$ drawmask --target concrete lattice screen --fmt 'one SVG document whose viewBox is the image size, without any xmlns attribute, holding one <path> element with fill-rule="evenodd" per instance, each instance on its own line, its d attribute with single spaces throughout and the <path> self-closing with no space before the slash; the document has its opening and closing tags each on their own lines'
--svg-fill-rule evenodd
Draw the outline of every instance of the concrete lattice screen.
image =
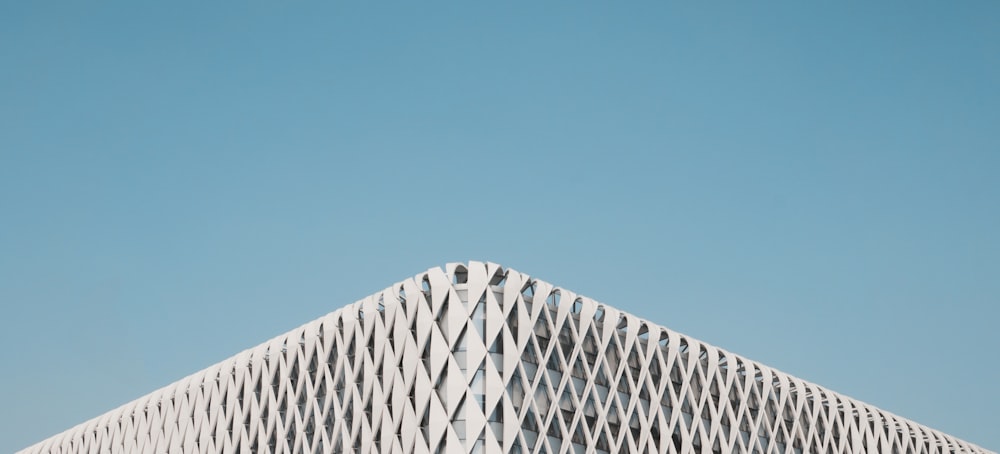
<svg viewBox="0 0 1000 454">
<path fill-rule="evenodd" d="M 436 267 L 24 450 L 29 453 L 317 452 L 468 453 L 703 453 L 913 453 L 982 452 L 986 450 L 622 312 L 497 264 L 473 262 Z"/>
</svg>

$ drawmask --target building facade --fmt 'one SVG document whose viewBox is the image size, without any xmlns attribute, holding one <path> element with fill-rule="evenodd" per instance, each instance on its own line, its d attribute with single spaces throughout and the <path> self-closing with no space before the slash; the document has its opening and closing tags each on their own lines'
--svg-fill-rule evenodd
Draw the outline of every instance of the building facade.
<svg viewBox="0 0 1000 454">
<path fill-rule="evenodd" d="M 24 453 L 382 453 L 795 453 L 985 453 L 989 451 L 557 287 L 492 263 L 472 262 L 431 269 L 26 449 Z"/>
</svg>

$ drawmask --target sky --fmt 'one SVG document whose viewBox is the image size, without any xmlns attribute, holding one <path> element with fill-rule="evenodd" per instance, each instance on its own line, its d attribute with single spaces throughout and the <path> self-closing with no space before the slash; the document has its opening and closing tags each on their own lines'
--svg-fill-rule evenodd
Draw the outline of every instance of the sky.
<svg viewBox="0 0 1000 454">
<path fill-rule="evenodd" d="M 1000 343 L 1000 3 L 992 2 L 482 2 L 7 2 L 0 3 L 0 385 L 0 452 L 23 448 L 436 265 L 488 259 L 990 449 L 999 451 Z"/>
</svg>

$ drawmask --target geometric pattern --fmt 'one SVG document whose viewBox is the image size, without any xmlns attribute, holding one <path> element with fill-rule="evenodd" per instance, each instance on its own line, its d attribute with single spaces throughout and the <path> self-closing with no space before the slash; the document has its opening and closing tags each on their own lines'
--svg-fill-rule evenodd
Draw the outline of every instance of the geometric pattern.
<svg viewBox="0 0 1000 454">
<path fill-rule="evenodd" d="M 348 453 L 678 453 L 987 453 L 984 449 L 633 316 L 497 264 L 472 262 L 434 268 L 30 447 L 24 453 Z"/>
</svg>

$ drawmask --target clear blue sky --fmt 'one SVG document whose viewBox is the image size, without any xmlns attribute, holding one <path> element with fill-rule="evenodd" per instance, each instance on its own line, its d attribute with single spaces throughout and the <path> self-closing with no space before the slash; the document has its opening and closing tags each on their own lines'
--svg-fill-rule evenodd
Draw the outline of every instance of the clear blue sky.
<svg viewBox="0 0 1000 454">
<path fill-rule="evenodd" d="M 1000 450 L 1000 354 L 1000 2 L 803 2 L 738 4 L 575 2 L 342 2 L 277 4 L 6 2 L 0 5 L 0 358 L 0 452 L 29 445 L 432 266 L 473 258 L 504 264 L 991 449 Z"/>
</svg>

